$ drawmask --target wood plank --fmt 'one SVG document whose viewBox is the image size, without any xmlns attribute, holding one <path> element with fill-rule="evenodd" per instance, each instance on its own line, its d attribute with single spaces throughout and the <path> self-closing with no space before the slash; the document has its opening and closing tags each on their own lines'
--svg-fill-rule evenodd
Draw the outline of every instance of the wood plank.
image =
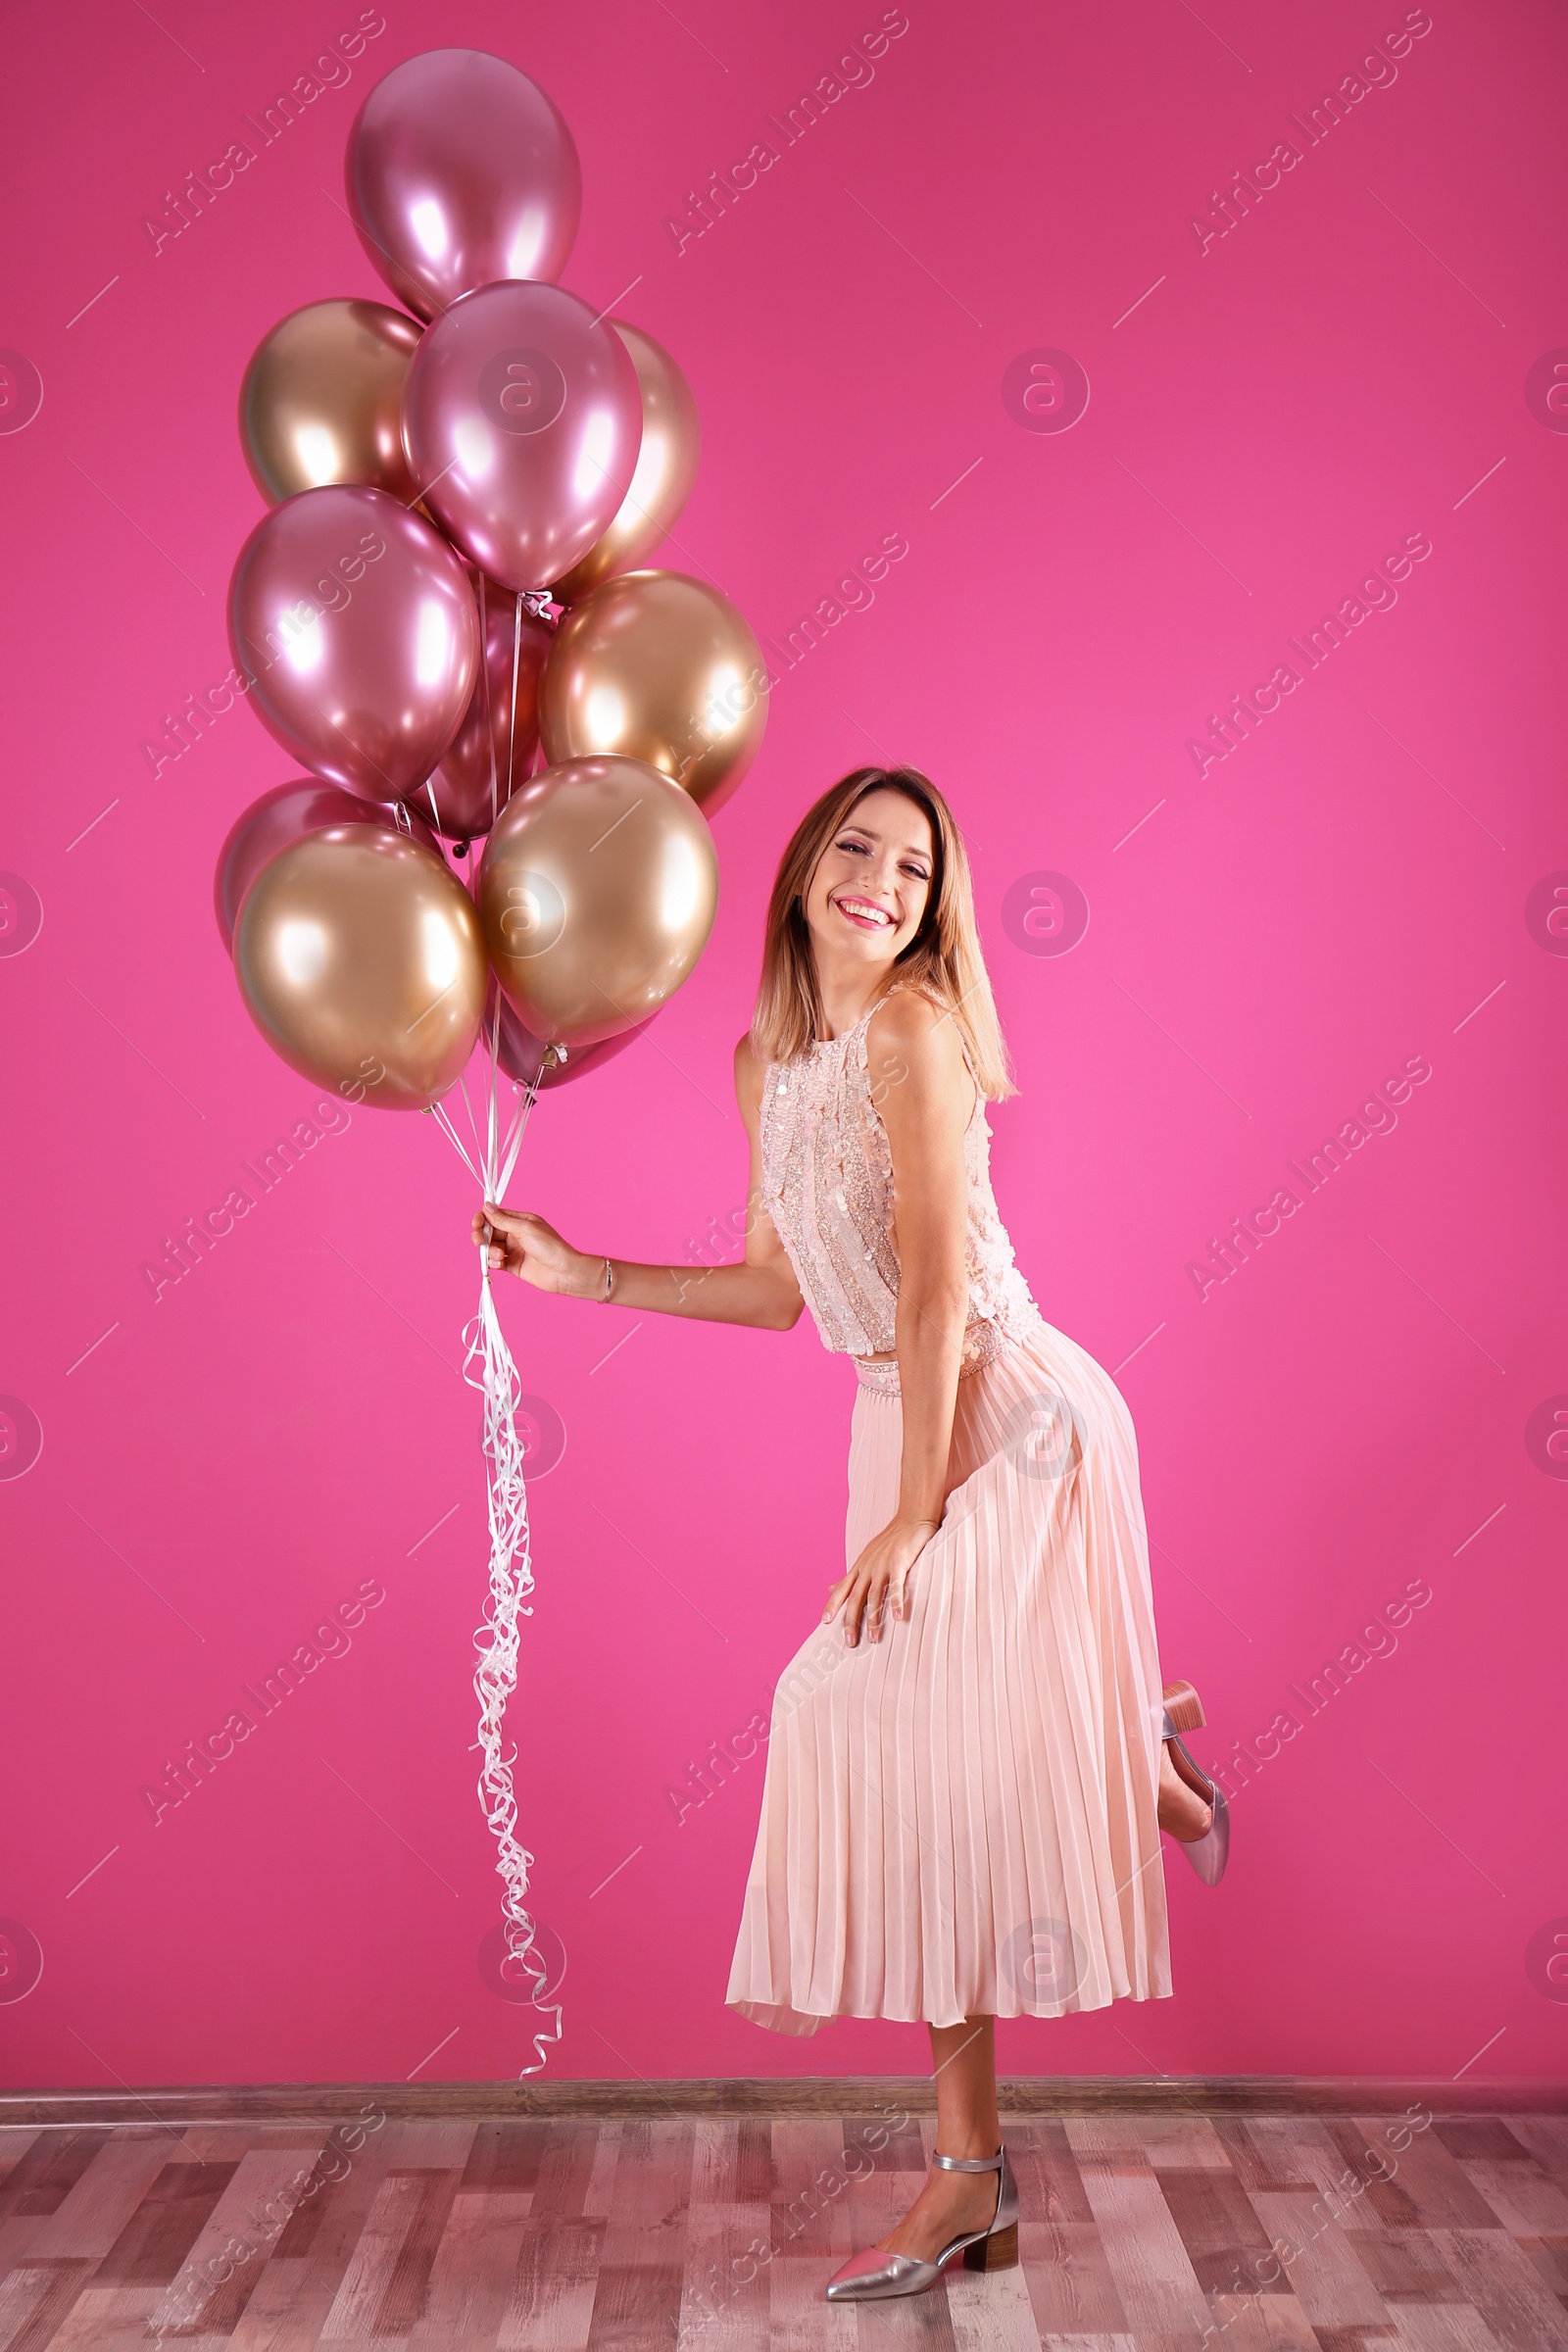
<svg viewBox="0 0 1568 2352">
<path fill-rule="evenodd" d="M 859 2162 L 856 2150 L 862 2149 L 885 2169 L 921 2178 L 930 2170 L 930 2141 L 921 2117 L 890 2106 L 890 2112 L 846 2115 L 839 2120 L 841 2132 L 841 2159 L 848 2168 Z M 910 2199 L 918 2190 L 911 2185 Z"/>
<path fill-rule="evenodd" d="M 369 2337 L 404 2241 L 423 2201 L 424 2176 L 417 2172 L 386 2171 L 319 2332 L 320 2342 Z"/>
<path fill-rule="evenodd" d="M 1250 2198 L 1284 2267 L 1295 2293 L 1314 2329 L 1392 2326 L 1388 2310 L 1345 2233 L 1327 2214 L 1323 2198 L 1255 2190 Z"/>
<path fill-rule="evenodd" d="M 160 2174 L 168 2157 L 168 2139 L 164 2133 L 115 2133 L 98 2151 L 54 2211 L 41 2225 L 30 2250 L 35 2259 L 106 2255 Z"/>
<path fill-rule="evenodd" d="M 311 2178 L 319 2186 L 307 2186 L 277 2241 L 231 2338 L 230 2352 L 292 2352 L 317 2342 L 386 2175 L 389 2133 L 384 2130 L 351 2152 L 330 2141 Z"/>
<path fill-rule="evenodd" d="M 694 2131 L 690 2121 L 637 2121 L 622 2126 L 612 2211 L 602 2235 L 599 2272 L 588 2340 L 592 2352 L 651 2352 L 651 2347 L 676 2344 L 680 2323 Z"/>
<path fill-rule="evenodd" d="M 1211 2298 L 1215 2333 L 1208 2338 L 1201 2352 L 1320 2352 L 1330 2336 L 1340 2331 L 1312 2329 L 1296 2296 L 1290 2291 L 1250 2295 L 1216 2295 Z M 1398 2352 L 1396 2341 L 1386 2343 L 1386 2352 Z"/>
<path fill-rule="evenodd" d="M 1039 2337 L 1026 2278 L 1021 2267 L 985 2275 L 967 2273 L 956 2264 L 945 2275 L 949 2322 L 956 2352 L 1038 2352 Z M 930 2300 L 935 2301 L 942 2288 L 932 2290 Z"/>
<path fill-rule="evenodd" d="M 237 2164 L 166 2162 L 93 2274 L 96 2286 L 151 2284 L 164 2288 L 175 2278 L 238 2168 Z"/>
<path fill-rule="evenodd" d="M 1501 2116 L 1487 2115 L 1471 2117 L 1439 2117 L 1433 2127 L 1438 2138 L 1457 2159 L 1478 2158 L 1494 2162 L 1518 2162 L 1527 2152 Z"/>
<path fill-rule="evenodd" d="M 592 2321 L 604 2226 L 599 2220 L 549 2221 L 530 2228 L 521 2241 L 498 2333 L 499 2352 L 586 2352 Z"/>
<path fill-rule="evenodd" d="M 1152 2158 L 1139 2134 L 1137 2119 L 1118 2117 L 1070 2119 L 1065 2125 L 1066 2137 L 1086 2185 L 1092 2170 L 1103 2177 L 1118 2175 L 1152 2181 L 1154 2174 Z"/>
<path fill-rule="evenodd" d="M 1396 2314 L 1399 2329 L 1398 2345 L 1412 2347 L 1414 2352 L 1502 2352 L 1498 2342 L 1471 2304 L 1461 2302 L 1419 2306 L 1397 2306 Z"/>
<path fill-rule="evenodd" d="M 1083 2181 L 1130 2328 L 1134 2335 L 1168 2333 L 1190 2337 L 1209 2325 L 1209 2309 L 1157 2180 L 1141 2148 L 1136 2151 L 1143 2173 L 1134 2168 L 1129 2151 L 1091 2154 L 1085 2139 L 1100 2131 L 1098 2124 L 1074 2122 L 1068 2127 Z"/>
<path fill-rule="evenodd" d="M 20 2264 L 8 2270 L 0 2280 L 0 2352 L 7 2352 L 50 2287 L 51 2273 L 44 2267 Z"/>
<path fill-rule="evenodd" d="M 869 2352 L 898 2352 L 893 2325 L 889 2314 L 867 2311 L 868 2326 L 862 2336 L 860 2314 L 854 2305 L 828 2304 L 823 2289 L 838 2262 L 795 2247 L 776 2252 L 767 2274 L 768 2299 L 766 2332 L 753 2337 L 753 2346 L 766 2345 L 768 2352 L 858 2352 L 863 2342 Z M 707 2352 L 703 2334 L 681 2338 L 681 2352 Z M 939 2341 L 938 2352 L 947 2352 L 952 2342 L 950 2329 L 944 2346 Z M 876 2343 L 876 2326 L 881 2325 L 882 2342 Z M 945 2300 L 940 2318 L 946 2320 Z"/>
<path fill-rule="evenodd" d="M 1232 2169 L 1230 2152 L 1217 2131 L 1214 2119 L 1200 2115 L 1143 2116 L 1132 2119 L 1137 2137 L 1158 2173 L 1170 2168 L 1183 2171 L 1205 2170 L 1228 2174 Z"/>
<path fill-rule="evenodd" d="M 109 2134 L 102 2127 L 38 2133 L 30 2146 L 20 2156 L 0 2189 L 0 2218 L 34 2218 L 53 2215 L 108 2142 Z"/>
<path fill-rule="evenodd" d="M 1051 2333 L 1042 2335 L 1040 2341 L 1044 2352 L 1139 2352 L 1138 2341 L 1130 2334 Z"/>
<path fill-rule="evenodd" d="M 1128 2332 L 1128 2318 L 1097 2224 L 1091 2215 L 1085 2220 L 1021 2221 L 1019 2234 L 1020 2262 L 1035 2322 L 1041 2336 L 1118 2335 Z"/>
<path fill-rule="evenodd" d="M 168 2148 L 169 2159 L 220 2163 L 234 2168 L 251 2149 L 264 2144 L 264 2138 L 285 2131 L 301 2135 L 304 2126 L 272 2126 L 244 2121 L 193 2124 L 177 2134 L 177 2144 Z M 318 2142 L 325 2135 L 331 2125 L 324 2120 L 314 2134 Z"/>
<path fill-rule="evenodd" d="M 579 2120 L 568 2120 L 548 2124 L 545 2143 L 539 2158 L 532 2194 L 531 2212 L 535 2219 L 575 2220 L 583 2219 L 586 2199 L 594 2175 L 598 2149 L 599 2126 Z"/>
<path fill-rule="evenodd" d="M 419 2195 L 385 2283 L 369 2331 L 377 2337 L 408 2337 L 422 2314 L 435 2256 L 447 2229 L 461 2177 L 455 2168 L 425 2169 L 404 2176 L 418 2182 Z"/>
<path fill-rule="evenodd" d="M 682 2346 L 701 2344 L 705 2352 L 750 2352 L 765 2335 L 768 2324 L 772 2212 L 770 2202 L 712 2199 L 700 2203 L 694 2200 L 689 2215 L 676 2341 Z"/>
<path fill-rule="evenodd" d="M 771 2119 L 737 2118 L 736 2166 L 733 2194 L 743 2202 L 771 2201 L 774 2185 Z"/>
<path fill-rule="evenodd" d="M 1507 2117 L 1507 2129 L 1558 2186 L 1568 2187 L 1568 2119 L 1544 2115 Z"/>
<path fill-rule="evenodd" d="M 145 2352 L 152 2341 L 147 2323 L 160 2291 L 151 2286 L 104 2287 L 90 2282 L 81 2288 L 48 2344 L 48 2352 Z"/>
<path fill-rule="evenodd" d="M 774 2245 L 793 2255 L 814 2254 L 828 2260 L 828 2275 L 842 2263 L 854 2246 L 875 2243 L 912 2200 L 916 2188 L 908 2173 L 897 2168 L 890 2151 L 882 2151 L 870 2180 L 850 2182 L 845 2171 L 843 2122 L 788 2119 L 776 2122 L 772 2130 Z"/>
<path fill-rule="evenodd" d="M 623 2125 L 620 2119 L 606 2119 L 598 2124 L 593 2167 L 583 2200 L 583 2219 L 608 2221 L 612 2210 Z"/>
<path fill-rule="evenodd" d="M 202 2333 L 225 2342 L 230 2336 L 300 2196 L 303 2183 L 295 2178 L 301 2172 L 310 2177 L 321 2144 L 318 2132 L 307 2146 L 270 2144 L 248 2151 L 240 2160 L 154 2312 L 154 2325 L 164 2332 Z M 215 2172 L 229 2169 L 215 2164 L 207 2168 Z"/>
<path fill-rule="evenodd" d="M 1155 2176 L 1200 2287 L 1208 2294 L 1221 2293 L 1245 2298 L 1258 2292 L 1291 2292 L 1290 2286 L 1253 2205 L 1231 2173 L 1218 2174 L 1210 2170 L 1163 2168 Z"/>
<path fill-rule="evenodd" d="M 383 2134 L 389 2147 L 388 2170 L 428 2170 L 455 2169 L 461 2176 L 466 2171 L 481 2119 L 471 2116 L 389 2121 Z"/>
<path fill-rule="evenodd" d="M 1032 2221 L 1095 2228 L 1094 2218 L 1065 2125 L 1059 2121 L 1042 2121 L 1007 2128 L 1006 2141 L 1019 2192 L 1021 2214 Z"/>
<path fill-rule="evenodd" d="M 1568 2237 L 1568 2193 L 1550 2179 L 1534 2160 L 1521 2152 L 1520 2161 L 1496 2162 L 1486 2158 L 1458 2157 L 1457 2162 L 1487 2207 L 1502 2227 L 1516 2236 Z"/>
<path fill-rule="evenodd" d="M 732 2118 L 700 2118 L 694 2127 L 690 2201 L 694 2214 L 699 2207 L 746 2200 L 739 2197 L 736 2185 L 741 2120 Z M 760 2202 L 767 2203 L 770 2193 L 770 2180 Z"/>
<path fill-rule="evenodd" d="M 1249 2118 L 1244 2129 L 1276 2176 L 1290 2176 L 1299 2186 L 1269 2193 L 1321 2195 L 1334 2210 L 1357 2215 L 1372 2167 L 1350 2165 L 1336 2135 L 1337 2119 L 1294 2118 Z M 1395 2162 L 1392 2150 L 1385 2161 L 1388 2168 Z M 1405 2220 L 1413 2224 L 1413 2212 Z"/>
<path fill-rule="evenodd" d="M 1386 2304 L 1455 2302 L 1466 2300 L 1430 2236 L 1418 2229 L 1396 2230 L 1345 2227 L 1344 2233 L 1348 2243 Z"/>
<path fill-rule="evenodd" d="M 1392 2207 L 1397 2193 L 1408 2199 L 1419 2227 L 1430 2229 L 1487 2230 L 1498 2227 L 1498 2219 L 1451 2151 L 1443 2142 L 1435 2130 L 1428 2128 L 1403 2148 L 1390 2148 L 1387 2162 L 1397 2169 L 1393 2183 L 1376 2182 L 1367 2192 L 1367 2202 L 1382 2219 L 1385 2205 Z M 1324 2128 L 1348 2160 L 1364 2134 L 1365 2147 L 1375 2149 L 1380 2145 L 1376 2119 L 1356 2119 L 1354 2124 L 1330 2124 Z"/>
<path fill-rule="evenodd" d="M 421 2311 L 408 2337 L 411 2345 L 444 2348 L 459 2340 L 495 2344 L 508 2306 L 520 2246 L 528 2233 L 533 2192 L 470 2191 L 460 2187 L 452 2200 L 449 2218 L 430 2269 Z"/>
<path fill-rule="evenodd" d="M 654 2347 L 675 2347 L 680 2331 L 687 2238 L 687 2216 L 676 2209 L 666 2215 L 622 2226 L 613 2221 L 604 2226 L 587 2344 L 590 2352 L 653 2352 Z"/>
<path fill-rule="evenodd" d="M 1529 2259 L 1502 2230 L 1443 2230 L 1434 2233 L 1436 2244 L 1454 2278 L 1499 2344 L 1518 2352 L 1547 2352 L 1547 2348 L 1568 2347 L 1568 2313 L 1543 2286 Z"/>
<path fill-rule="evenodd" d="M 1568 2307 L 1568 2237 L 1547 2238 L 1517 2234 L 1516 2242 L 1529 2259 L 1546 2290 Z"/>
<path fill-rule="evenodd" d="M 1246 2191 L 1259 2189 L 1281 2193 L 1311 2193 L 1317 2183 L 1295 2165 L 1285 2118 L 1251 2119 L 1217 2118 L 1213 2120 L 1216 2136 L 1226 2151 L 1237 2180 Z M 1261 2129 L 1265 2123 L 1273 2123 L 1274 2130 Z"/>
<path fill-rule="evenodd" d="M 11 2337 L 5 2352 L 41 2352 L 52 2341 L 93 2270 L 91 2260 L 65 2260 L 33 2266 L 44 2282 L 42 2290 L 24 2319 Z"/>
<path fill-rule="evenodd" d="M 552 2125 L 541 2118 L 509 2122 L 481 2121 L 475 2130 L 460 2183 L 465 2192 L 533 2193 L 540 2165 L 549 2144 Z"/>
</svg>

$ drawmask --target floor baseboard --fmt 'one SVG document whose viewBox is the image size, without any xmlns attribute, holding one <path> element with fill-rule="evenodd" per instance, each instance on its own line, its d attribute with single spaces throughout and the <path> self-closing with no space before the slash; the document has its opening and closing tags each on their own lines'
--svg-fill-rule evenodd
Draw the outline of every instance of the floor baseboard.
<svg viewBox="0 0 1568 2352">
<path fill-rule="evenodd" d="M 379 2112 L 388 2119 L 651 2118 L 858 2116 L 898 2109 L 912 2115 L 935 2113 L 934 2081 L 925 2077 L 759 2078 L 621 2082 L 612 2080 L 162 2086 L 108 2092 L 94 2088 L 0 2091 L 0 2125 L 43 2127 L 262 2121 L 314 2122 Z M 1012 2078 L 998 2082 L 1003 2116 L 1021 2119 L 1118 2115 L 1371 2115 L 1424 2110 L 1433 2115 L 1482 2113 L 1568 2113 L 1568 2082 L 1434 2079 L 1251 2077 Z"/>
</svg>

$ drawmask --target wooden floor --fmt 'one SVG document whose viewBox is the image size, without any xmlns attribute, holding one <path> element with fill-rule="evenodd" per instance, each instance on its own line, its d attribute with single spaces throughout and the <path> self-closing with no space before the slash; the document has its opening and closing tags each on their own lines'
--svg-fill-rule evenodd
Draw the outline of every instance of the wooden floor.
<svg viewBox="0 0 1568 2352">
<path fill-rule="evenodd" d="M 957 2352 L 1544 2352 L 1568 2345 L 1568 2119 L 1527 2115 L 1392 2118 L 1122 2116 L 1005 2123 L 1022 2200 L 1021 2266 L 987 2278 L 957 2272 L 922 2299 L 858 2309 L 826 2305 L 823 2282 L 852 2247 L 876 2240 L 916 2191 L 932 2142 L 930 2119 L 903 2117 L 467 2121 L 388 2119 L 369 2101 L 363 2125 L 218 2123 L 0 2129 L 0 2352 L 109 2352 L 161 2339 L 215 2352 L 377 2341 L 462 2352 L 770 2348 L 951 2346 Z"/>
</svg>

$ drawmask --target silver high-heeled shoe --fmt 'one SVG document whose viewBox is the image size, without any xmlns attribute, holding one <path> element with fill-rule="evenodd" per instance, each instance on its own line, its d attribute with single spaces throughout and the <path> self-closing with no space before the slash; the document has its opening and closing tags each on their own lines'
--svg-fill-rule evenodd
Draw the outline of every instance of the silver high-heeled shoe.
<svg viewBox="0 0 1568 2352">
<path fill-rule="evenodd" d="M 932 2262 L 874 2246 L 854 2254 L 826 2284 L 826 2300 L 858 2301 L 912 2295 L 936 2285 L 947 2264 L 961 2253 L 965 2269 L 991 2271 L 1015 2266 L 1018 2260 L 1018 2200 L 1016 2184 L 1004 2145 L 993 2159 L 966 2159 L 934 2154 L 933 2165 L 952 2172 L 999 2173 L 998 2206 L 992 2223 L 985 2229 L 956 2236 Z"/>
<path fill-rule="evenodd" d="M 1206 1720 L 1200 1699 L 1191 1684 L 1183 1682 L 1164 1687 L 1161 1738 L 1171 1748 L 1174 1767 L 1186 1786 L 1212 1807 L 1209 1829 L 1197 1840 L 1174 1839 L 1204 1886 L 1217 1886 L 1227 1867 L 1230 1842 L 1230 1813 L 1224 1791 L 1200 1770 L 1186 1748 L 1180 1734 L 1203 1727 Z"/>
</svg>

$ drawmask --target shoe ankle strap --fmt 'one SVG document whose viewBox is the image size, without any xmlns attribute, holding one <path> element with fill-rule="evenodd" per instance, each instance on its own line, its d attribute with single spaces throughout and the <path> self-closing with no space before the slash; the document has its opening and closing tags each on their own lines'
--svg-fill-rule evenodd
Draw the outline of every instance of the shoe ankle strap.
<svg viewBox="0 0 1568 2352">
<path fill-rule="evenodd" d="M 932 2159 L 934 2165 L 947 2171 L 969 2173 L 984 2173 L 1002 2170 L 1004 2160 L 1004 2147 L 992 2158 L 960 2158 L 935 2153 Z"/>
</svg>

